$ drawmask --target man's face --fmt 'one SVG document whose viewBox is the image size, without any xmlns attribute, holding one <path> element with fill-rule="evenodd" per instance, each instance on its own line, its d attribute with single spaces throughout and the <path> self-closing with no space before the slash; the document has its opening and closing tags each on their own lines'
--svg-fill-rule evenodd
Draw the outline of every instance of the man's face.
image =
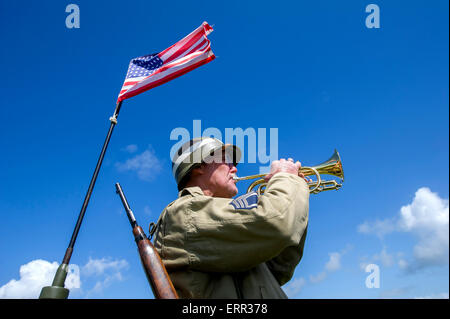
<svg viewBox="0 0 450 319">
<path fill-rule="evenodd" d="M 213 197 L 231 198 L 237 194 L 238 190 L 235 184 L 236 183 L 233 177 L 237 173 L 237 168 L 231 163 L 227 163 L 224 155 L 220 158 L 216 158 L 213 162 L 203 165 L 204 174 L 204 178 L 207 184 L 207 188 L 211 191 Z"/>
</svg>

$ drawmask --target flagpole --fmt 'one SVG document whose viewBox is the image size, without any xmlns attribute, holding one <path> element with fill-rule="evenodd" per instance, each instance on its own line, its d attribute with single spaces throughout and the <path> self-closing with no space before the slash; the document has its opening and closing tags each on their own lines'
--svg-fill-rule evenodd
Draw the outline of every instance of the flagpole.
<svg viewBox="0 0 450 319">
<path fill-rule="evenodd" d="M 41 299 L 67 299 L 69 292 L 68 288 L 64 288 L 64 283 L 69 270 L 68 267 L 76 240 L 92 193 L 97 178 L 114 128 L 117 123 L 117 118 L 119 114 L 122 103 L 122 101 L 117 103 L 113 116 L 109 118 L 111 124 L 104 143 L 93 174 L 76 224 L 70 241 L 61 264 L 58 268 L 53 281 L 52 286 L 43 287 L 39 297 Z"/>
<path fill-rule="evenodd" d="M 122 100 L 129 98 L 157 86 L 165 83 L 213 60 L 215 57 L 210 47 L 210 42 L 206 36 L 213 31 L 212 27 L 205 21 L 201 26 L 196 29 L 187 36 L 170 47 L 157 54 L 147 55 L 131 60 L 125 81 L 119 95 Z M 114 128 L 117 123 L 117 118 L 123 101 L 118 101 L 113 115 L 110 119 L 111 124 L 87 192 L 75 227 L 68 247 L 66 251 L 62 262 L 57 270 L 51 286 L 43 287 L 39 299 L 66 299 L 70 291 L 63 286 L 69 270 L 68 268 L 75 243 L 87 207 L 108 145 Z M 206 47 L 197 48 L 196 41 L 190 41 L 194 39 L 198 36 L 203 36 L 207 43 Z M 175 64 L 173 62 L 182 60 L 179 59 L 183 59 L 181 65 Z"/>
</svg>

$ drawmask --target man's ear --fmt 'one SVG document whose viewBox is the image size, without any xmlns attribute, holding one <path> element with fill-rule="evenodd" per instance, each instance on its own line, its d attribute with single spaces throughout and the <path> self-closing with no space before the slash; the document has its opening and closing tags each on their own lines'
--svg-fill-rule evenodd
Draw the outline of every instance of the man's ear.
<svg viewBox="0 0 450 319">
<path fill-rule="evenodd" d="M 205 174 L 205 167 L 206 167 L 205 163 L 201 163 L 201 164 L 194 168 L 193 168 L 191 172 L 192 176 L 199 176 Z"/>
</svg>

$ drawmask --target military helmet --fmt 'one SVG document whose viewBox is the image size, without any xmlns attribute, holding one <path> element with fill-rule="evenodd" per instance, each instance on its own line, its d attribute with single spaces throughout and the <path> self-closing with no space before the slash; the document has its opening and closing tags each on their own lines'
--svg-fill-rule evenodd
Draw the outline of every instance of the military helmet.
<svg viewBox="0 0 450 319">
<path fill-rule="evenodd" d="M 172 171 L 179 189 L 180 189 L 180 184 L 183 180 L 192 170 L 194 168 L 198 166 L 202 163 L 206 162 L 214 156 L 223 152 L 225 152 L 226 160 L 228 163 L 232 163 L 236 166 L 240 160 L 241 156 L 241 151 L 237 146 L 230 144 L 225 144 L 216 138 L 206 137 L 198 137 L 200 138 L 195 138 L 183 144 L 174 155 L 172 161 Z"/>
</svg>

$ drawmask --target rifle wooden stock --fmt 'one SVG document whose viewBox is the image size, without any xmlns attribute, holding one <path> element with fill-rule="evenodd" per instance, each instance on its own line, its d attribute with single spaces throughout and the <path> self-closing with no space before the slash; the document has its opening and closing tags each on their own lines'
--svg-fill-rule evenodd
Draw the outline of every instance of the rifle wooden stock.
<svg viewBox="0 0 450 319">
<path fill-rule="evenodd" d="M 156 299 L 178 299 L 178 296 L 174 287 L 158 253 L 153 245 L 147 237 L 140 226 L 134 226 L 133 231 L 143 267 Z"/>
</svg>

